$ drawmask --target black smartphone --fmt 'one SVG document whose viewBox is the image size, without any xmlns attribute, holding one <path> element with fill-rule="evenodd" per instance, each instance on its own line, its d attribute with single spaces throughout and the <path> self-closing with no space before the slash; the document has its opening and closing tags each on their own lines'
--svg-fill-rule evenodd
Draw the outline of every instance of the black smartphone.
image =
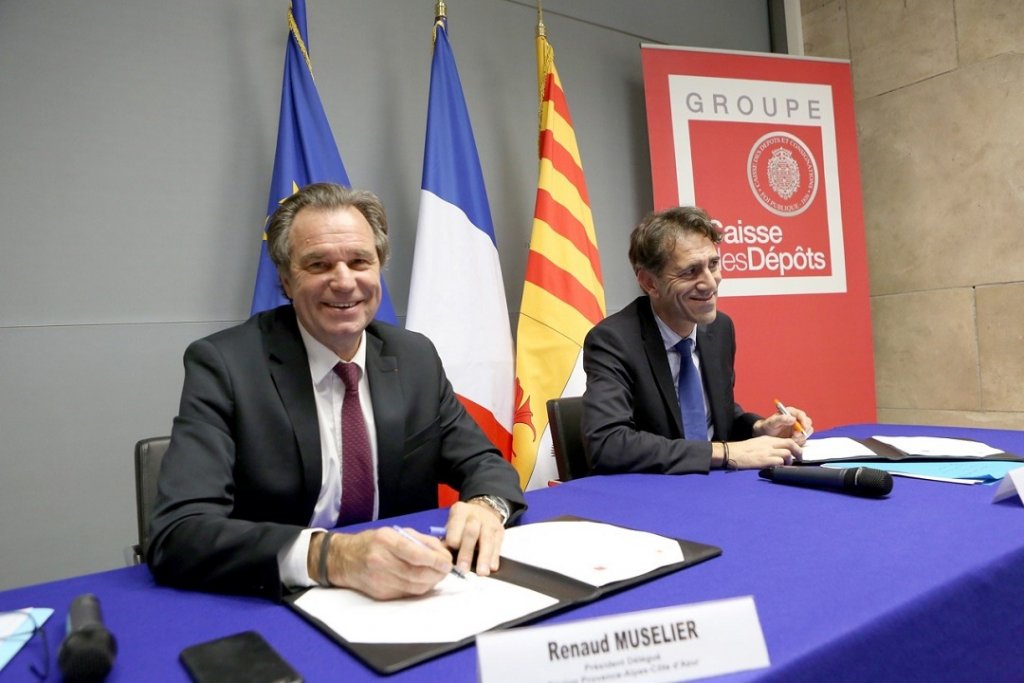
<svg viewBox="0 0 1024 683">
<path fill-rule="evenodd" d="M 254 631 L 247 631 L 187 647 L 180 654 L 181 661 L 196 683 L 230 683 L 240 681 L 251 683 L 302 683 L 303 679 L 260 634 Z"/>
</svg>

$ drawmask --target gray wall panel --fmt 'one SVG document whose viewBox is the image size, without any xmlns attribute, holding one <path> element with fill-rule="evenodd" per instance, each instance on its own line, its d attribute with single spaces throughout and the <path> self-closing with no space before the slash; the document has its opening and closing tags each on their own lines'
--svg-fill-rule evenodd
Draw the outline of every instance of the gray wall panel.
<svg viewBox="0 0 1024 683">
<path fill-rule="evenodd" d="M 0 570 L 0 585 L 8 587 L 121 565 L 123 549 L 136 540 L 133 464 L 133 444 L 143 437 L 169 434 L 183 377 L 181 358 L 187 342 L 226 327 L 226 323 L 69 325 L 57 327 L 0 328 L 0 397 L 0 519 L 5 520 L 0 536 L 3 560 Z"/>
</svg>

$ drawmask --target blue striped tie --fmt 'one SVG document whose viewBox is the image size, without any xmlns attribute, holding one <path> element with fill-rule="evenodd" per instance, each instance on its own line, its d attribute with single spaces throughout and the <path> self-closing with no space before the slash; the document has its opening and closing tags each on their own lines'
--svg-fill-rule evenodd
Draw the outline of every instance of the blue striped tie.
<svg viewBox="0 0 1024 683">
<path fill-rule="evenodd" d="M 689 337 L 677 343 L 674 348 L 680 353 L 680 366 L 677 391 L 684 431 L 684 439 L 708 440 L 706 415 L 704 407 L 704 397 L 699 373 L 692 360 L 692 348 L 693 342 Z"/>
</svg>

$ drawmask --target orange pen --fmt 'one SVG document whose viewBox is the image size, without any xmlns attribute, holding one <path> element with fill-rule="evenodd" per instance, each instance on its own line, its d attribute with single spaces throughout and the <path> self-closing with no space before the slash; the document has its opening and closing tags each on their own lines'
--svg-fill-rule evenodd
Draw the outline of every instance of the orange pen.
<svg viewBox="0 0 1024 683">
<path fill-rule="evenodd" d="M 779 399 L 775 398 L 773 400 L 776 406 L 778 413 L 787 416 L 791 416 L 783 403 Z M 806 434 L 804 429 L 798 420 L 794 424 L 794 430 L 802 434 Z"/>
</svg>

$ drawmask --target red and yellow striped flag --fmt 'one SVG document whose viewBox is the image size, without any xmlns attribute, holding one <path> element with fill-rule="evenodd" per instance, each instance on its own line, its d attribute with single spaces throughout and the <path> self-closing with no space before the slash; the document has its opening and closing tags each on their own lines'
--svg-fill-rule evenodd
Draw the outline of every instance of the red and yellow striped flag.
<svg viewBox="0 0 1024 683">
<path fill-rule="evenodd" d="M 605 316 L 605 301 L 598 247 L 584 174 L 570 113 L 554 61 L 554 51 L 548 43 L 542 19 L 538 16 L 537 52 L 540 99 L 539 176 L 533 224 L 517 333 L 515 416 L 513 427 L 513 461 L 525 491 L 541 487 L 557 477 L 546 410 L 547 399 L 581 395 L 586 385 L 582 365 L 582 348 L 585 334 Z"/>
</svg>

